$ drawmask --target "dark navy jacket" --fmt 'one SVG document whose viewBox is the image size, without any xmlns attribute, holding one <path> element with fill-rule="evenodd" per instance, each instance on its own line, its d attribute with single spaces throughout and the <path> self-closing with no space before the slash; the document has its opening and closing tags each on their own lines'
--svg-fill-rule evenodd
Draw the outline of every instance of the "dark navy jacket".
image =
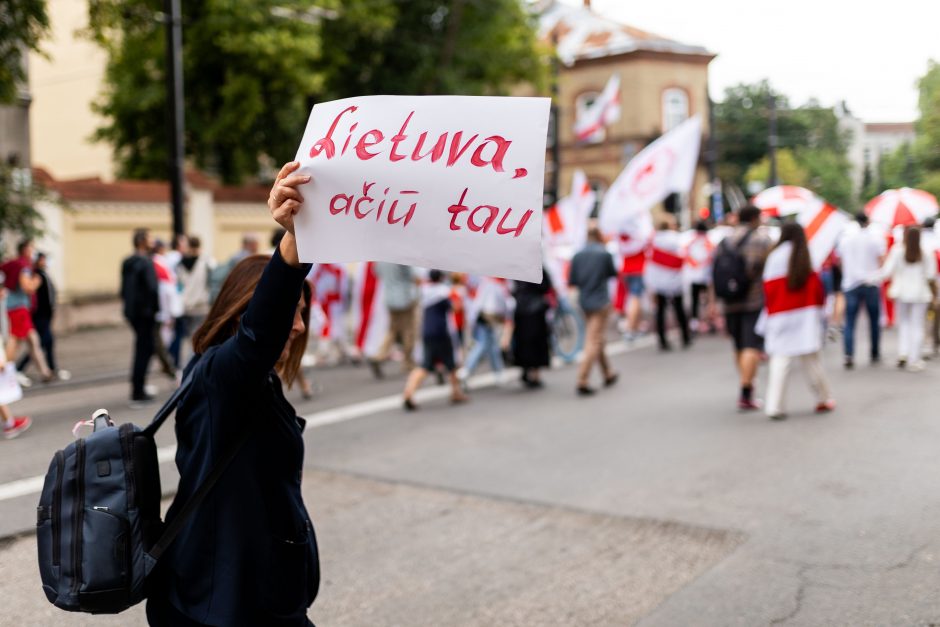
<svg viewBox="0 0 940 627">
<path fill-rule="evenodd" d="M 291 268 L 276 251 L 262 276 L 234 337 L 208 350 L 192 364 L 193 384 L 181 401 L 176 416 L 177 453 L 176 463 L 181 475 L 178 494 L 166 517 L 169 521 L 204 480 L 222 454 L 246 428 L 251 435 L 233 461 L 158 564 L 149 598 L 159 604 L 168 603 L 196 622 L 212 625 L 265 627 L 307 625 L 306 611 L 316 596 L 319 583 L 319 565 L 314 531 L 300 494 L 304 449 L 302 434 L 304 424 L 283 395 L 280 381 L 273 370 L 290 332 L 308 266 Z"/>
</svg>

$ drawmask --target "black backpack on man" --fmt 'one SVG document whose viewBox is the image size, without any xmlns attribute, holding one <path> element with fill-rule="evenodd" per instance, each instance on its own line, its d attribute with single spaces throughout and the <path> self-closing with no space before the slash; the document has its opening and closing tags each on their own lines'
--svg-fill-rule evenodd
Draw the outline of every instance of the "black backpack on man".
<svg viewBox="0 0 940 627">
<path fill-rule="evenodd" d="M 732 245 L 730 237 L 725 238 L 718 247 L 713 263 L 713 287 L 718 298 L 728 303 L 740 302 L 746 298 L 751 284 L 751 278 L 748 271 L 747 261 L 743 253 L 744 246 L 757 229 L 751 227 L 736 244 Z"/>
</svg>

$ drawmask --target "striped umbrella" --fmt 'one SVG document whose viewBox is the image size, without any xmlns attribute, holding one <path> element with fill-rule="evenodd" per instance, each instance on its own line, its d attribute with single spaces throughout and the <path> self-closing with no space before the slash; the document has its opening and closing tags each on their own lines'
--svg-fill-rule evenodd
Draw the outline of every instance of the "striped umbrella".
<svg viewBox="0 0 940 627">
<path fill-rule="evenodd" d="M 938 203 L 936 197 L 926 191 L 905 187 L 905 188 L 886 190 L 867 203 L 864 210 L 871 221 L 891 227 L 921 224 L 929 217 L 937 215 L 938 211 Z"/>
<path fill-rule="evenodd" d="M 766 189 L 755 195 L 751 200 L 752 204 L 762 210 L 762 214 L 768 217 L 782 217 L 799 213 L 809 206 L 816 204 L 820 201 L 813 192 L 802 187 L 787 185 L 778 185 Z"/>
</svg>

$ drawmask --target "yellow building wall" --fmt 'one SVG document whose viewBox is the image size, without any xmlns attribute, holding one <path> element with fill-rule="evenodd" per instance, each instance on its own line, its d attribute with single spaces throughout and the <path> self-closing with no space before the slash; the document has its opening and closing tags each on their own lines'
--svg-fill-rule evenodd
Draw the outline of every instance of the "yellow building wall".
<svg viewBox="0 0 940 627">
<path fill-rule="evenodd" d="M 99 300 L 119 295 L 121 262 L 132 252 L 132 232 L 138 228 L 149 228 L 154 237 L 169 242 L 171 235 L 170 207 L 162 203 L 74 203 L 63 212 L 61 243 L 61 253 L 63 257 L 63 274 L 59 290 L 63 301 Z M 218 261 L 224 261 L 241 248 L 243 233 L 256 233 L 260 239 L 262 251 L 267 251 L 274 224 L 266 207 L 259 203 L 234 203 L 216 205 L 213 219 L 215 244 L 213 255 Z M 193 234 L 205 237 L 204 232 Z"/>
<path fill-rule="evenodd" d="M 48 0 L 48 13 L 51 23 L 51 36 L 40 44 L 47 58 L 33 52 L 29 56 L 29 87 L 32 98 L 30 109 L 30 132 L 32 165 L 46 169 L 57 179 L 68 179 L 99 176 L 106 181 L 114 178 L 114 164 L 111 149 L 107 144 L 91 142 L 90 136 L 104 121 L 90 109 L 103 84 L 106 58 L 102 50 L 89 41 L 76 36 L 76 32 L 87 26 L 88 3 L 84 0 Z"/>
</svg>

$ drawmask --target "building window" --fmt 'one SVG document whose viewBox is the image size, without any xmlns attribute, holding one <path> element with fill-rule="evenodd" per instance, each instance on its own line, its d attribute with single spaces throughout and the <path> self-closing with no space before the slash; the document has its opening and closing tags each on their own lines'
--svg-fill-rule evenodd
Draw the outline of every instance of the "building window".
<svg viewBox="0 0 940 627">
<path fill-rule="evenodd" d="M 581 119 L 585 112 L 595 101 L 601 95 L 600 92 L 585 92 L 578 96 L 575 102 L 576 116 L 576 120 Z M 584 139 L 582 143 L 598 143 L 606 140 L 606 130 L 603 126 Z"/>
<path fill-rule="evenodd" d="M 687 92 L 681 88 L 670 88 L 665 90 L 662 95 L 662 107 L 663 133 L 668 132 L 689 118 L 689 100 Z"/>
</svg>

